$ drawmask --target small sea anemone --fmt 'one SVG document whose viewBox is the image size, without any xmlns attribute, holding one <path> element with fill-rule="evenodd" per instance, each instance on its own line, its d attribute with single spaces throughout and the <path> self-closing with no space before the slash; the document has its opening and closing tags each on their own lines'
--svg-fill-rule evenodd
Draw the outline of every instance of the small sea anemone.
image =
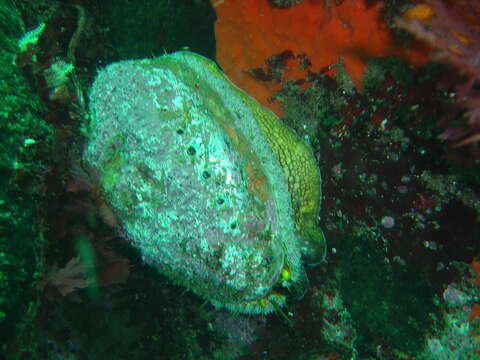
<svg viewBox="0 0 480 360">
<path fill-rule="evenodd" d="M 304 0 L 270 0 L 270 2 L 273 6 L 281 8 L 289 8 L 298 4 L 302 2 Z"/>
</svg>

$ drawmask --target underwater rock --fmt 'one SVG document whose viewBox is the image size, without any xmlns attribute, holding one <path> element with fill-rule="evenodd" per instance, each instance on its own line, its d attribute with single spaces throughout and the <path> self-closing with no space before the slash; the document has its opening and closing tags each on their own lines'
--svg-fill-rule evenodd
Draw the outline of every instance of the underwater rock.
<svg viewBox="0 0 480 360">
<path fill-rule="evenodd" d="M 323 259 L 325 246 L 323 236 L 315 225 L 320 205 L 320 174 L 311 150 L 272 113 L 233 85 L 212 61 L 190 52 L 183 51 L 153 59 L 117 62 L 100 71 L 92 87 L 90 95 L 91 119 L 84 161 L 98 172 L 102 195 L 117 217 L 123 234 L 141 253 L 145 261 L 173 280 L 209 300 L 217 307 L 245 313 L 269 313 L 284 304 L 286 289 L 301 283 L 303 271 L 301 256 L 303 250 L 310 258 Z"/>
</svg>

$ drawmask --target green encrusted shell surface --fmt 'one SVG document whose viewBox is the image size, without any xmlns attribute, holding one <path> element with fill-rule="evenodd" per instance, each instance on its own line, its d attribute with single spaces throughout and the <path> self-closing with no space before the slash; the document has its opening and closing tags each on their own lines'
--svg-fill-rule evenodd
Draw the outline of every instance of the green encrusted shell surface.
<svg viewBox="0 0 480 360">
<path fill-rule="evenodd" d="M 103 196 L 118 218 L 121 230 L 134 246 L 139 249 L 145 261 L 175 281 L 211 301 L 215 306 L 246 313 L 265 313 L 273 311 L 285 302 L 284 288 L 299 282 L 302 276 L 301 249 L 298 227 L 300 205 L 293 209 L 289 190 L 294 188 L 288 183 L 271 139 L 263 131 L 258 116 L 276 117 L 239 90 L 221 73 L 213 62 L 190 52 L 179 52 L 155 59 L 121 62 L 110 65 L 98 74 L 90 93 L 91 118 L 89 139 L 84 156 L 85 162 L 97 170 Z M 317 187 L 315 200 L 307 196 L 300 203 L 310 203 L 306 224 L 312 227 L 319 208 L 320 178 L 316 168 L 312 187 Z M 289 271 L 289 281 L 282 280 L 281 271 Z"/>
</svg>

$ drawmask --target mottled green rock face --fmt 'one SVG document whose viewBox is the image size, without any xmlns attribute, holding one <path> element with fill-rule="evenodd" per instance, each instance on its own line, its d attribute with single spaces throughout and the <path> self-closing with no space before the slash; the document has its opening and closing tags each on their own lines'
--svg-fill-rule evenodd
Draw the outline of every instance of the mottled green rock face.
<svg viewBox="0 0 480 360">
<path fill-rule="evenodd" d="M 89 140 L 84 157 L 85 162 L 97 169 L 104 198 L 118 217 L 121 230 L 134 246 L 138 248 L 147 262 L 172 279 L 211 301 L 215 306 L 246 313 L 267 313 L 286 301 L 281 289 L 299 282 L 301 276 L 300 245 L 294 220 L 295 216 L 283 170 L 257 119 L 259 113 L 273 115 L 232 85 L 211 61 L 189 52 L 180 52 L 152 60 L 128 61 L 112 64 L 98 74 L 90 94 L 92 117 Z M 318 199 L 308 202 L 312 213 L 318 211 Z M 319 187 L 319 181 L 313 185 Z"/>
</svg>

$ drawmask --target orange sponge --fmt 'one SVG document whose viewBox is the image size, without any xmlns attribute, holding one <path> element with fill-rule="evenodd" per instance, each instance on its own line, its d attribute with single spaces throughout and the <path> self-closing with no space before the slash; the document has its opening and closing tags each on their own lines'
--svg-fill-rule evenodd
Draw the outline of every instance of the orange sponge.
<svg viewBox="0 0 480 360">
<path fill-rule="evenodd" d="M 324 0 L 306 0 L 296 6 L 286 9 L 272 7 L 267 0 L 212 0 L 218 19 L 215 25 L 217 52 L 216 57 L 219 64 L 234 83 L 281 116 L 279 104 L 270 102 L 269 98 L 281 87 L 280 83 L 264 82 L 259 81 L 250 75 L 249 70 L 264 66 L 267 58 L 288 50 L 296 56 L 306 55 L 311 64 L 308 70 L 317 72 L 326 66 L 337 63 L 342 57 L 346 68 L 356 84 L 360 84 L 367 58 L 393 55 L 399 55 L 418 63 L 426 62 L 427 58 L 423 54 L 408 52 L 397 47 L 392 39 L 387 25 L 378 14 L 383 5 L 380 1 L 370 7 L 362 0 L 345 0 L 339 5 L 326 6 Z M 285 71 L 283 80 L 305 78 L 307 69 L 301 68 L 297 62 L 290 60 Z"/>
</svg>

